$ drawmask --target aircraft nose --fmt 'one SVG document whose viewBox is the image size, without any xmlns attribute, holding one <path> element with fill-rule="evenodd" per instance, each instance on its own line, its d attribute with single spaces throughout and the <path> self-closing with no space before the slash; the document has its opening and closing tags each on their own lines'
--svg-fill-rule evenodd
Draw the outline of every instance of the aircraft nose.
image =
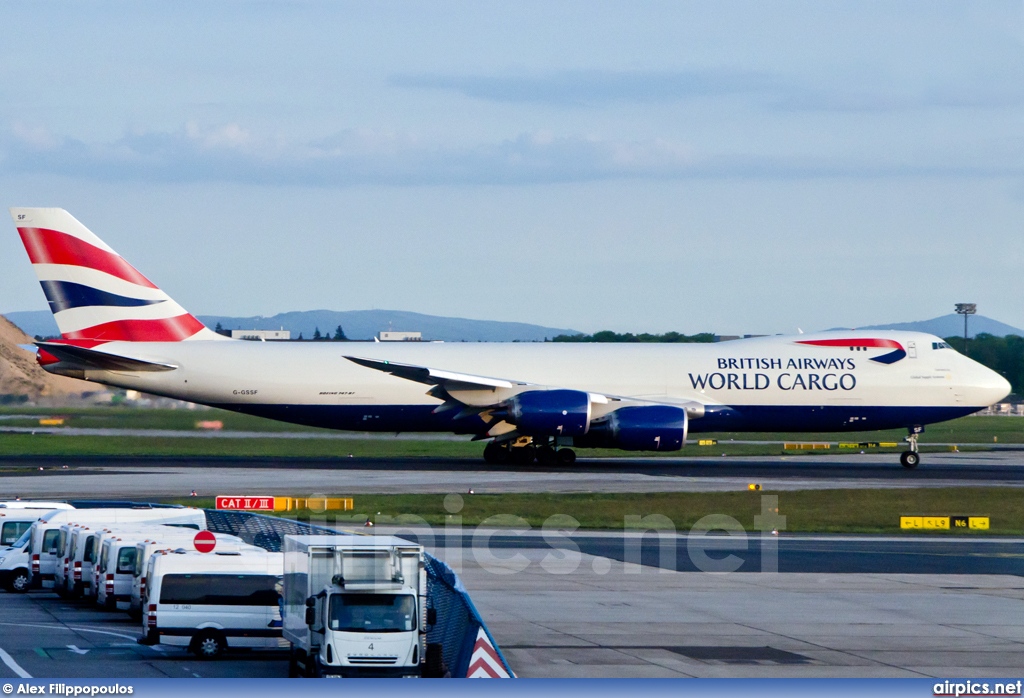
<svg viewBox="0 0 1024 698">
<path fill-rule="evenodd" d="M 990 405 L 1001 401 L 1011 392 L 1012 386 L 1006 378 L 992 370 L 985 368 L 978 386 L 981 392 L 985 397 L 986 404 Z"/>
</svg>

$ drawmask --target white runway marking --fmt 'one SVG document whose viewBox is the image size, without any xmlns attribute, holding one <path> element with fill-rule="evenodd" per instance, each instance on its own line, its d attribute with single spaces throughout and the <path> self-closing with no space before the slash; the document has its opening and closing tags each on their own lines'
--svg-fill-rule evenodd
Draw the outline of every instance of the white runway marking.
<svg viewBox="0 0 1024 698">
<path fill-rule="evenodd" d="M 16 673 L 19 677 L 24 679 L 33 678 L 32 675 L 25 671 L 7 652 L 0 648 L 0 658 L 6 666 Z"/>
<path fill-rule="evenodd" d="M 71 626 L 60 624 L 38 624 L 12 623 L 0 622 L 0 626 L 36 627 L 41 628 L 63 629 L 72 631 L 87 632 L 114 636 L 130 640 L 136 640 L 137 636 L 105 630 L 101 630 L 83 627 Z"/>
</svg>

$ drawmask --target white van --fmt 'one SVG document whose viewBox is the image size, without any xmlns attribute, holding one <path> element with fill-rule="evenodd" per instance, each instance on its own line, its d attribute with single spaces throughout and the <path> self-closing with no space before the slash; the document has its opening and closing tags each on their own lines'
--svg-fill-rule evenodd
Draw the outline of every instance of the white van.
<svg viewBox="0 0 1024 698">
<path fill-rule="evenodd" d="M 113 603 L 107 604 L 106 590 L 115 573 L 114 564 L 110 564 L 110 555 L 114 553 L 116 561 L 117 548 L 112 549 L 106 544 L 108 540 L 130 539 L 132 547 L 139 540 L 162 535 L 165 530 L 188 533 L 194 537 L 196 530 L 158 524 L 136 523 L 106 525 L 94 532 L 90 587 L 85 596 L 92 598 L 98 604 L 113 608 Z"/>
<path fill-rule="evenodd" d="M 77 598 L 87 593 L 91 593 L 92 581 L 92 561 L 96 537 L 95 525 L 77 524 L 71 532 L 68 548 L 68 572 L 65 578 L 65 587 L 64 592 L 69 596 Z M 55 585 L 60 594 L 59 579 Z"/>
<path fill-rule="evenodd" d="M 89 524 L 78 522 L 69 522 L 60 526 L 56 542 L 57 556 L 54 571 L 54 590 L 60 595 L 64 596 L 85 594 L 89 596 L 95 596 L 92 560 L 99 555 L 92 552 L 98 551 L 104 537 L 119 532 L 152 530 L 157 532 L 166 527 L 159 524 L 131 523 L 121 526 L 114 524 L 109 525 Z M 194 530 L 184 529 L 192 535 L 196 535 Z"/>
<path fill-rule="evenodd" d="M 49 588 L 53 586 L 58 553 L 56 545 L 62 524 L 70 522 L 103 524 L 152 523 L 183 526 L 197 530 L 206 528 L 206 514 L 200 509 L 181 507 L 161 508 L 105 508 L 62 510 L 49 511 L 33 524 L 29 547 L 30 561 L 29 573 L 31 586 Z"/>
<path fill-rule="evenodd" d="M 74 506 L 65 502 L 40 501 L 36 500 L 10 500 L 8 501 L 0 501 L 0 509 L 43 509 L 47 510 L 62 509 L 74 509 Z"/>
<path fill-rule="evenodd" d="M 226 649 L 235 647 L 286 649 L 287 643 L 282 639 L 281 597 L 283 586 L 283 554 L 261 551 L 196 553 L 159 551 L 151 557 L 147 574 L 149 580 L 143 618 L 143 636 L 138 643 L 148 645 L 163 644 L 188 648 L 200 658 L 211 659 L 220 656 Z"/>
<path fill-rule="evenodd" d="M 29 567 L 28 538 L 24 538 L 34 524 L 40 517 L 59 509 L 65 510 L 74 508 L 65 503 L 32 501 L 0 502 L 0 587 L 19 592 L 27 591 L 29 579 Z"/>
<path fill-rule="evenodd" d="M 8 547 L 14 544 L 33 523 L 54 509 L 32 508 L 25 507 L 13 508 L 0 508 L 0 546 Z"/>
<path fill-rule="evenodd" d="M 124 532 L 116 531 L 111 535 L 105 538 L 100 549 L 97 578 L 99 582 L 96 588 L 96 604 L 111 610 L 116 609 L 118 601 L 126 601 L 130 600 L 131 582 L 135 565 L 137 543 L 152 534 L 148 532 Z"/>
<path fill-rule="evenodd" d="M 194 542 L 194 534 L 183 532 L 174 532 L 170 531 L 155 535 L 153 540 L 140 541 L 136 546 L 135 567 L 133 574 L 131 593 L 128 611 L 133 618 L 138 619 L 141 615 L 142 602 L 147 586 L 148 565 L 153 554 L 159 551 L 195 551 Z M 264 549 L 247 544 L 237 536 L 217 533 L 215 547 L 218 552 L 250 550 L 258 552 Z"/>
<path fill-rule="evenodd" d="M 61 524 L 57 540 L 57 555 L 54 573 L 54 589 L 59 595 L 64 596 L 72 594 L 75 589 L 73 578 L 73 567 L 72 563 L 78 546 L 81 542 L 80 531 L 90 531 L 88 524 L 78 522 Z"/>
<path fill-rule="evenodd" d="M 28 549 L 31 531 L 27 529 L 24 534 L 9 547 L 0 550 L 0 584 L 9 592 L 25 593 L 29 587 L 29 556 Z"/>
</svg>

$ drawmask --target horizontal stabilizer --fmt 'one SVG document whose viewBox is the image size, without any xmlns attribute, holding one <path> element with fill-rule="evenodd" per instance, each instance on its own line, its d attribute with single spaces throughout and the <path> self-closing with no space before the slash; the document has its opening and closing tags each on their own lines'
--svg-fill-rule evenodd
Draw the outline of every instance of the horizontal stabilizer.
<svg viewBox="0 0 1024 698">
<path fill-rule="evenodd" d="M 139 372 L 166 371 L 173 370 L 179 367 L 172 364 L 154 362 L 116 355 L 101 351 L 61 343 L 47 342 L 37 342 L 36 347 L 73 368 L 84 370 L 97 370 Z"/>
</svg>

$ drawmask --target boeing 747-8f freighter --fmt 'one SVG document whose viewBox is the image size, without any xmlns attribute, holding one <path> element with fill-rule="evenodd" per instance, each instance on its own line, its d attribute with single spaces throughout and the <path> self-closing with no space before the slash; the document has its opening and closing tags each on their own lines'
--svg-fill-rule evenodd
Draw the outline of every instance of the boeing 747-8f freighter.
<svg viewBox="0 0 1024 698">
<path fill-rule="evenodd" d="M 71 215 L 56 208 L 12 208 L 11 213 L 62 335 L 60 340 L 38 342 L 38 362 L 49 372 L 289 422 L 342 430 L 389 432 L 451 432 L 489 441 L 483 452 L 487 462 L 573 462 L 576 448 L 599 447 L 638 451 L 671 451 L 683 448 L 689 432 L 737 431 L 782 432 L 858 431 L 906 427 L 908 447 L 900 462 L 909 469 L 919 464 L 917 437 L 925 425 L 967 415 L 1001 400 L 1011 389 L 1005 378 L 950 348 L 939 337 L 915 332 L 847 331 L 756 338 L 712 344 L 446 343 L 358 343 L 258 342 L 231 340 L 208 329 Z"/>
</svg>

